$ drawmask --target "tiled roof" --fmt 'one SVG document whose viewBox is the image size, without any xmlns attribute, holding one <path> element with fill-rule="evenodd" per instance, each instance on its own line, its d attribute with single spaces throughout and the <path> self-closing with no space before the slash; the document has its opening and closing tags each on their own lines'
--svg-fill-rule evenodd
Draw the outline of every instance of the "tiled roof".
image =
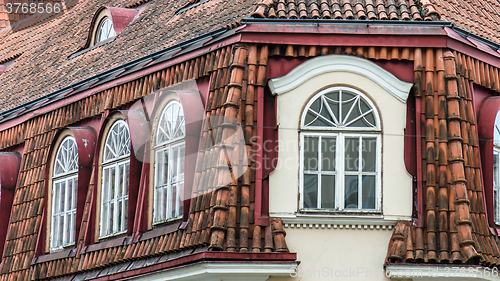
<svg viewBox="0 0 500 281">
<path fill-rule="evenodd" d="M 1 76 L 0 112 L 7 110 L 107 70 L 146 55 L 208 32 L 217 28 L 235 24 L 255 10 L 254 4 L 258 0 L 236 1 L 213 0 L 196 3 L 192 7 L 176 13 L 181 8 L 187 6 L 190 1 L 150 1 L 143 12 L 111 42 L 89 50 L 76 57 L 69 57 L 80 50 L 86 43 L 90 24 L 95 12 L 102 6 L 123 7 L 132 7 L 143 1 L 133 0 L 114 0 L 98 1 L 94 0 L 79 2 L 67 12 L 54 19 L 45 19 L 43 13 L 41 23 L 36 21 L 37 15 L 16 23 L 12 27 L 0 31 L 0 62 L 23 53 L 13 66 Z"/>
<path fill-rule="evenodd" d="M 192 79 L 210 76 L 212 80 L 206 114 L 207 120 L 219 116 L 232 117 L 245 126 L 245 144 L 251 148 L 256 133 L 254 108 L 257 101 L 255 94 L 264 87 L 268 54 L 267 46 L 258 47 L 254 45 L 232 46 L 216 49 L 212 52 L 167 68 L 130 82 L 101 92 L 31 119 L 0 133 L 0 150 L 23 143 L 25 148 L 19 183 L 14 198 L 11 221 L 0 271 L 0 280 L 36 280 L 64 275 L 73 276 L 78 280 L 86 276 L 103 276 L 166 262 L 183 256 L 208 250 L 233 252 L 274 253 L 288 252 L 282 223 L 280 219 L 273 218 L 265 225 L 257 224 L 254 217 L 255 201 L 255 169 L 247 169 L 241 180 L 222 186 L 219 179 L 232 176 L 219 169 L 221 146 L 210 145 L 214 138 L 220 140 L 232 126 L 228 123 L 204 126 L 188 220 L 187 224 L 170 225 L 168 229 L 154 235 L 147 231 L 135 241 L 123 242 L 109 246 L 101 247 L 97 244 L 86 245 L 84 241 L 85 231 L 81 231 L 76 244 L 75 255 L 43 260 L 43 256 L 33 264 L 45 201 L 45 172 L 50 146 L 56 133 L 62 128 L 73 125 L 82 120 L 102 115 L 107 109 L 115 109 L 154 92 L 159 89 Z M 88 191 L 80 229 L 87 229 L 94 211 L 91 205 L 94 187 L 92 179 Z M 224 140 L 225 145 L 231 146 L 230 141 Z"/>
<path fill-rule="evenodd" d="M 258 8 L 252 15 L 253 17 L 268 18 L 307 19 L 341 19 L 396 20 L 423 20 L 419 6 L 414 0 L 314 0 L 264 0 L 258 3 Z M 432 20 L 429 16 L 428 20 Z"/>
<path fill-rule="evenodd" d="M 462 1 L 456 0 L 429 0 L 433 3 L 436 10 L 440 15 L 442 20 L 451 22 L 457 26 L 488 39 L 500 43 L 500 2 L 493 0 L 466 0 Z"/>
<path fill-rule="evenodd" d="M 428 49 L 424 52 L 416 48 L 415 53 L 415 97 L 421 101 L 421 114 L 415 117 L 420 120 L 422 136 L 416 141 L 422 143 L 421 155 L 417 155 L 422 160 L 422 186 L 423 204 L 421 211 L 420 225 L 405 221 L 398 222 L 390 243 L 386 262 L 390 264 L 419 263 L 441 264 L 462 263 L 494 267 L 500 265 L 500 240 L 498 236 L 491 233 L 486 216 L 483 194 L 484 187 L 481 178 L 479 144 L 475 116 L 472 101 L 472 95 L 469 86 L 472 82 L 495 91 L 500 92 L 498 83 L 499 69 L 461 53 Z"/>
</svg>

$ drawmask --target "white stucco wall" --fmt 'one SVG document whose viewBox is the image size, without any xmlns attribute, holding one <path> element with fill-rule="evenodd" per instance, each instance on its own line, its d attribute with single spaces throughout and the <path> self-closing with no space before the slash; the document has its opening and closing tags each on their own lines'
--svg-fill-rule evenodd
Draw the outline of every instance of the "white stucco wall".
<svg viewBox="0 0 500 281">
<path fill-rule="evenodd" d="M 297 252 L 298 259 L 301 263 L 297 268 L 295 273 L 289 277 L 283 278 L 274 277 L 267 280 L 273 281 L 284 280 L 290 281 L 319 280 L 339 280 L 344 281 L 364 280 L 368 281 L 375 280 L 393 280 L 386 277 L 383 268 L 384 261 L 387 250 L 389 240 L 392 234 L 392 230 L 336 229 L 308 229 L 286 228 L 287 235 L 286 238 L 289 249 L 293 252 Z"/>
<path fill-rule="evenodd" d="M 279 83 L 271 83 L 272 91 L 278 94 L 277 101 L 277 122 L 279 126 L 279 155 L 277 167 L 270 175 L 270 216 L 283 218 L 287 232 L 286 241 L 291 252 L 296 252 L 301 263 L 297 269 L 296 277 L 273 278 L 269 280 L 389 280 L 383 273 L 383 266 L 393 228 L 398 219 L 410 220 L 412 209 L 412 179 L 406 170 L 404 162 L 404 129 L 406 125 L 406 105 L 400 96 L 390 93 L 385 86 L 375 82 L 371 78 L 353 71 L 347 72 L 337 71 L 327 72 L 323 71 L 310 76 L 307 80 L 289 88 L 284 92 L 279 92 Z M 321 214 L 299 214 L 299 128 L 301 115 L 308 100 L 316 93 L 331 86 L 345 86 L 354 88 L 366 94 L 376 106 L 381 117 L 382 131 L 382 213 L 374 215 L 346 215 L 341 213 Z M 386 71 L 368 61 L 372 68 L 367 71 Z"/>
</svg>

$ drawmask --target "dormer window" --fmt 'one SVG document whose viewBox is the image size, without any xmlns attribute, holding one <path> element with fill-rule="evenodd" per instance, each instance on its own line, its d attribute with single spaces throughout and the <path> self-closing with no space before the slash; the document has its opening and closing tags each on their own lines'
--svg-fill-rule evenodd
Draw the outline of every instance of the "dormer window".
<svg viewBox="0 0 500 281">
<path fill-rule="evenodd" d="M 99 43 L 103 41 L 113 37 L 116 36 L 116 32 L 115 32 L 112 20 L 108 17 L 105 17 L 101 22 L 98 29 L 96 43 Z"/>
<path fill-rule="evenodd" d="M 138 14 L 138 10 L 134 9 L 111 7 L 101 7 L 95 14 L 90 27 L 88 39 L 84 49 L 86 49 L 100 44 L 105 42 L 112 41 L 114 37 L 121 33 L 126 28 L 128 24 L 134 20 Z"/>
</svg>

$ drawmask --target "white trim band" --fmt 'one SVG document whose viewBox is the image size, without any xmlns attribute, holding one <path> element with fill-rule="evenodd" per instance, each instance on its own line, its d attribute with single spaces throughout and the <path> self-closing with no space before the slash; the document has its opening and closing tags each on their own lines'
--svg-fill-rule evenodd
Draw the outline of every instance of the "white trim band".
<svg viewBox="0 0 500 281">
<path fill-rule="evenodd" d="M 411 221 L 410 217 L 403 216 L 399 217 L 392 217 L 380 215 L 345 215 L 341 216 L 337 215 L 313 214 L 293 214 L 275 213 L 270 216 L 282 219 L 285 228 L 335 229 L 356 229 L 375 230 L 384 229 L 391 230 L 396 226 L 398 220 L 404 220 Z"/>
<path fill-rule="evenodd" d="M 283 76 L 269 80 L 269 87 L 272 93 L 280 95 L 291 91 L 310 79 L 325 73 L 334 72 L 349 72 L 363 76 L 371 80 L 379 85 L 403 103 L 406 103 L 410 90 L 413 84 L 399 79 L 388 71 L 368 60 L 353 56 L 339 55 L 327 55 L 313 58 L 303 63 L 295 68 L 287 74 Z"/>
<path fill-rule="evenodd" d="M 237 280 L 246 281 L 264 281 L 273 276 L 289 277 L 291 273 L 297 266 L 299 262 L 291 263 L 236 263 L 204 262 L 185 266 L 140 277 L 137 277 L 133 280 L 140 281 L 165 281 L 172 280 L 193 281 L 197 281 L 201 280 L 208 281 Z"/>
</svg>

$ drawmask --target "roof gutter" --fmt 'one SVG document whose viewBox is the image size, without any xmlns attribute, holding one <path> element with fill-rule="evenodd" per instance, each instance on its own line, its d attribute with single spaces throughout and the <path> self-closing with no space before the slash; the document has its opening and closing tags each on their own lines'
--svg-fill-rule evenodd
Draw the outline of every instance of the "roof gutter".
<svg viewBox="0 0 500 281">
<path fill-rule="evenodd" d="M 500 44 L 491 40 L 488 39 L 480 36 L 457 26 L 452 26 L 452 29 L 465 39 L 469 37 L 486 45 L 487 45 L 495 51 L 498 51 L 500 48 Z"/>
</svg>

